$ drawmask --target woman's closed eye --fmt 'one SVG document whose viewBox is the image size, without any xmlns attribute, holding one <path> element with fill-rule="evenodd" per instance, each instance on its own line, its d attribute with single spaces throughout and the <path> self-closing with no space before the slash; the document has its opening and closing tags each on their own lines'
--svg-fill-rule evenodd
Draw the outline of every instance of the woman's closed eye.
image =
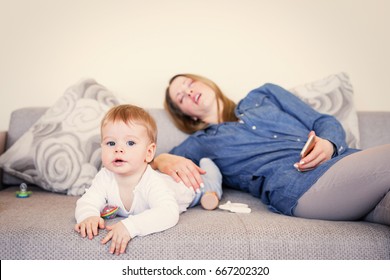
<svg viewBox="0 0 390 280">
<path fill-rule="evenodd" d="M 194 82 L 195 81 L 189 78 L 188 77 L 185 81 L 184 79 L 183 86 L 187 88 L 191 88 Z"/>
<path fill-rule="evenodd" d="M 181 104 L 182 104 L 185 97 L 188 97 L 190 93 L 194 92 L 193 91 L 192 86 L 193 88 L 194 81 L 190 79 L 187 79 L 183 85 L 183 90 L 177 94 L 177 99 L 180 105 Z"/>
<path fill-rule="evenodd" d="M 184 98 L 186 98 L 190 96 L 190 93 L 191 95 L 193 91 L 192 90 L 188 90 L 189 93 L 182 92 L 184 93 L 179 93 L 178 98 L 179 105 L 180 104 L 182 104 L 184 100 Z"/>
<path fill-rule="evenodd" d="M 184 92 L 183 94 L 182 92 L 179 96 L 178 100 L 180 105 L 181 104 L 183 103 L 183 100 L 185 96 Z"/>
</svg>

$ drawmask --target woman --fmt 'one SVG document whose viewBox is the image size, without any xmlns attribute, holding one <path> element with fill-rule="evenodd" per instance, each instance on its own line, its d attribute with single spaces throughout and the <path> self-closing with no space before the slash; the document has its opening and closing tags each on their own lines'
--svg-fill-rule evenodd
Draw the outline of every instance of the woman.
<svg viewBox="0 0 390 280">
<path fill-rule="evenodd" d="M 345 133 L 339 122 L 332 116 L 320 114 L 291 93 L 276 85 L 266 84 L 252 91 L 242 100 L 237 105 L 223 94 L 216 84 L 203 77 L 190 74 L 180 74 L 172 78 L 166 91 L 165 107 L 178 127 L 185 132 L 193 134 L 168 154 L 162 154 L 154 160 L 153 166 L 177 180 L 181 180 L 187 185 L 196 188 L 202 183 L 200 176 L 203 171 L 196 165 L 202 157 L 211 158 L 221 170 L 224 185 L 248 192 L 259 198 L 274 212 L 308 218 L 335 220 L 355 220 L 364 218 L 369 221 L 390 225 L 390 144 L 361 151 L 348 148 L 345 139 Z M 300 152 L 309 135 L 315 135 L 315 145 L 309 154 L 300 159 Z"/>
</svg>

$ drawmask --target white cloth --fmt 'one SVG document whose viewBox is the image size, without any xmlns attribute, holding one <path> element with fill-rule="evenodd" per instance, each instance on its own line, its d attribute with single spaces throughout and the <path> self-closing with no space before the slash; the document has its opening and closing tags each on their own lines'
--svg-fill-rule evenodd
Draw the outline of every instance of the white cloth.
<svg viewBox="0 0 390 280">
<path fill-rule="evenodd" d="M 185 211 L 195 197 L 194 191 L 188 188 L 182 183 L 177 183 L 170 177 L 164 174 L 159 173 L 148 166 L 140 181 L 134 189 L 134 197 L 130 211 L 126 210 L 120 198 L 118 186 L 113 173 L 103 167 L 95 177 L 90 188 L 86 190 L 86 193 L 77 201 L 75 213 L 75 218 L 78 223 L 91 216 L 100 216 L 100 212 L 106 204 L 118 206 L 118 216 L 127 217 L 121 221 L 126 227 L 129 232 L 131 237 L 141 236 L 165 230 L 177 224 L 181 212 Z"/>
</svg>

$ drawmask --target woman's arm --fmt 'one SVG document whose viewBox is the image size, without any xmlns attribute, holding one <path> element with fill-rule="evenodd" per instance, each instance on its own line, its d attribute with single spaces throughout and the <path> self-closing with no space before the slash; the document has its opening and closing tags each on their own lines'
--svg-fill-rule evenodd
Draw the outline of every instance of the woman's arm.
<svg viewBox="0 0 390 280">
<path fill-rule="evenodd" d="M 192 187 L 195 191 L 198 190 L 203 183 L 201 176 L 201 174 L 205 174 L 206 172 L 190 160 L 184 157 L 170 154 L 166 153 L 162 153 L 155 158 L 151 164 L 152 168 L 166 174 L 170 176 L 177 182 L 181 181 L 188 187 Z"/>
<path fill-rule="evenodd" d="M 295 164 L 297 169 L 303 171 L 311 169 L 328 160 L 334 155 L 341 154 L 346 150 L 347 146 L 345 139 L 345 132 L 343 128 L 336 118 L 330 115 L 322 114 L 315 110 L 296 96 L 279 86 L 271 84 L 267 84 L 252 91 L 249 95 L 253 96 L 249 98 L 258 99 L 256 98 L 267 96 L 269 100 L 283 111 L 293 117 L 301 123 L 308 129 L 309 134 L 315 134 L 315 145 L 313 150 L 306 156 L 300 160 L 300 162 Z"/>
<path fill-rule="evenodd" d="M 333 116 L 320 113 L 311 107 L 292 93 L 279 86 L 271 84 L 267 84 L 253 91 L 254 94 L 259 93 L 268 96 L 280 109 L 294 117 L 307 127 L 309 131 L 315 131 L 316 136 L 327 140 L 336 146 L 336 153 L 343 153 L 347 147 L 345 139 L 345 132 L 339 121 Z"/>
</svg>

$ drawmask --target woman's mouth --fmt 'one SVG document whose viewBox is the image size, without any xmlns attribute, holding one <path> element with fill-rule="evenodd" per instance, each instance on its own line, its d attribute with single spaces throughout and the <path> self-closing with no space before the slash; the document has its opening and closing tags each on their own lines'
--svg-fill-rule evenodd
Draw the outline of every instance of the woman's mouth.
<svg viewBox="0 0 390 280">
<path fill-rule="evenodd" d="M 197 105 L 199 102 L 199 100 L 201 96 L 201 93 L 197 94 L 194 98 L 194 101 Z"/>
</svg>

